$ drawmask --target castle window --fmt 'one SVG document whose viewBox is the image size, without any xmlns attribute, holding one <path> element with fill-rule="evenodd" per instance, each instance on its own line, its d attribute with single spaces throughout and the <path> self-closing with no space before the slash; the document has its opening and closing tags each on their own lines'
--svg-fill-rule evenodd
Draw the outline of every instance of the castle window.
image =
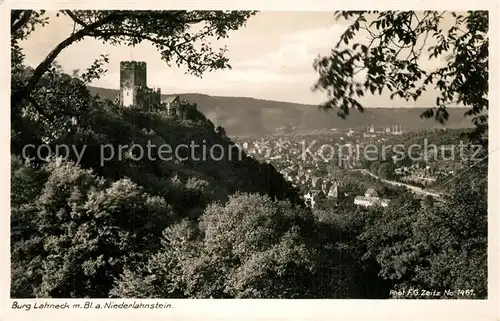
<svg viewBox="0 0 500 321">
<path fill-rule="evenodd" d="M 129 92 L 127 92 L 126 95 L 129 96 Z"/>
</svg>

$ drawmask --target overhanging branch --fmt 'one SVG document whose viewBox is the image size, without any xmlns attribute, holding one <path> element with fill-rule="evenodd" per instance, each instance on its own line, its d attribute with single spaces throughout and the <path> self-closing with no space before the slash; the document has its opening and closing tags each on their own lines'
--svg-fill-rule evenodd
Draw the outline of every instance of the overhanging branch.
<svg viewBox="0 0 500 321">
<path fill-rule="evenodd" d="M 25 10 L 21 12 L 18 11 L 14 13 L 15 12 L 11 13 L 11 35 L 15 33 L 28 22 L 32 14 L 32 10 Z"/>
<path fill-rule="evenodd" d="M 79 18 L 70 10 L 63 10 L 64 13 L 70 17 L 73 21 L 77 23 L 84 28 L 88 28 L 89 26 Z"/>
<path fill-rule="evenodd" d="M 74 42 L 80 40 L 91 33 L 94 30 L 114 20 L 118 20 L 124 16 L 124 14 L 120 12 L 114 12 L 98 21 L 84 28 L 73 34 L 58 44 L 45 58 L 36 68 L 32 76 L 29 80 L 25 88 L 20 92 L 21 96 L 16 98 L 20 99 L 24 99 L 29 95 L 48 68 L 54 61 L 61 51 L 70 45 Z"/>
</svg>

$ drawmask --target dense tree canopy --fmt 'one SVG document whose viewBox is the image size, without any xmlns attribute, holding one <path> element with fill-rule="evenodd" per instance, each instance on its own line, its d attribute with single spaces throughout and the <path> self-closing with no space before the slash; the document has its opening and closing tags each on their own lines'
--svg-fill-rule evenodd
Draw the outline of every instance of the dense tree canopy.
<svg viewBox="0 0 500 321">
<path fill-rule="evenodd" d="M 106 296 L 114 279 L 122 270 L 121 265 L 139 260 L 157 247 L 155 240 L 169 221 L 173 219 L 173 212 L 168 203 L 161 197 L 149 195 L 129 179 L 123 179 L 111 183 L 97 177 L 89 170 L 83 170 L 64 162 L 52 162 L 38 172 L 14 159 L 12 171 L 13 187 L 20 190 L 27 183 L 30 187 L 30 191 L 39 195 L 21 195 L 12 199 L 12 227 L 13 291 L 17 296 L 68 297 L 79 297 L 88 296 L 99 297 Z"/>
<path fill-rule="evenodd" d="M 333 240 L 338 234 L 318 225 L 311 213 L 304 209 L 295 207 L 286 201 L 273 202 L 269 197 L 239 193 L 231 196 L 226 204 L 215 203 L 206 208 L 198 225 L 183 221 L 165 230 L 162 249 L 143 267 L 129 267 L 117 282 L 112 294 L 118 297 L 137 297 L 252 298 L 343 298 L 353 294 L 351 288 L 356 274 L 352 272 L 353 267 L 348 265 L 350 257 L 346 250 L 336 249 Z M 147 280 L 147 283 L 138 284 L 137 279 Z"/>
<path fill-rule="evenodd" d="M 435 87 L 438 94 L 435 105 L 424 113 L 422 117 L 433 117 L 442 122 L 448 118 L 446 107 L 463 105 L 469 108 L 465 115 L 474 116 L 472 120 L 481 134 L 487 129 L 488 89 L 488 11 L 470 11 L 464 14 L 446 11 L 381 11 L 343 11 L 337 13 L 337 18 L 349 19 L 352 23 L 347 28 L 329 55 L 315 60 L 314 68 L 320 74 L 314 89 L 327 91 L 328 101 L 322 106 L 327 109 L 338 108 L 338 114 L 344 118 L 351 108 L 363 109 L 360 99 L 367 92 L 378 94 L 388 90 L 392 97 L 398 96 L 408 100 L 412 99 L 417 100 L 425 90 Z M 442 66 L 434 70 L 424 70 L 421 65 L 422 59 L 442 60 Z M 445 18 L 453 23 L 448 25 L 444 22 Z"/>
</svg>

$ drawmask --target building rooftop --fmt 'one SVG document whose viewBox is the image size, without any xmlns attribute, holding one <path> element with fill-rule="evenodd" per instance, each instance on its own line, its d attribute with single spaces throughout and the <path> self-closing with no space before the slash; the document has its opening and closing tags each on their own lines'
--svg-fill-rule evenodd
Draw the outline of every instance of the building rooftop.
<svg viewBox="0 0 500 321">
<path fill-rule="evenodd" d="M 365 193 L 365 195 L 376 196 L 377 194 L 377 193 L 374 188 L 368 188 Z"/>
<path fill-rule="evenodd" d="M 170 95 L 162 99 L 162 103 L 167 103 L 169 104 L 174 102 L 174 101 L 179 99 L 179 95 Z"/>
<path fill-rule="evenodd" d="M 361 196 L 357 196 L 356 195 L 355 200 L 362 201 L 366 201 L 373 202 L 379 200 L 378 198 L 372 197 Z"/>
</svg>

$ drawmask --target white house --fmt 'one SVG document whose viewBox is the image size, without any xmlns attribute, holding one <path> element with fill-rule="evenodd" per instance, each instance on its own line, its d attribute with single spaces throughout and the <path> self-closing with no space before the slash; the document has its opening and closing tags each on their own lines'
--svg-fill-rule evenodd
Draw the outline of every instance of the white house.
<svg viewBox="0 0 500 321">
<path fill-rule="evenodd" d="M 339 187 L 337 183 L 335 183 L 335 184 L 331 186 L 328 192 L 327 197 L 330 198 L 337 198 L 339 193 Z"/>
<path fill-rule="evenodd" d="M 311 190 L 311 191 L 304 195 L 304 197 L 306 204 L 310 206 L 312 208 L 314 208 L 320 196 L 320 192 L 321 193 L 323 192 L 319 190 Z"/>
<path fill-rule="evenodd" d="M 380 206 L 385 207 L 387 207 L 389 205 L 390 201 L 389 199 L 380 199 Z"/>
<path fill-rule="evenodd" d="M 367 207 L 372 206 L 377 206 L 386 207 L 389 205 L 390 201 L 389 199 L 382 199 L 378 197 L 377 197 L 376 197 L 357 196 L 354 200 L 354 204 Z"/>
<path fill-rule="evenodd" d="M 370 197 L 360 196 L 356 196 L 354 200 L 354 204 L 357 205 L 366 206 L 364 207 L 374 206 L 375 204 L 374 199 Z"/>
<path fill-rule="evenodd" d="M 313 189 L 317 189 L 319 188 L 318 184 L 319 186 L 319 177 L 315 176 L 313 176 L 311 180 L 311 186 Z"/>
</svg>

